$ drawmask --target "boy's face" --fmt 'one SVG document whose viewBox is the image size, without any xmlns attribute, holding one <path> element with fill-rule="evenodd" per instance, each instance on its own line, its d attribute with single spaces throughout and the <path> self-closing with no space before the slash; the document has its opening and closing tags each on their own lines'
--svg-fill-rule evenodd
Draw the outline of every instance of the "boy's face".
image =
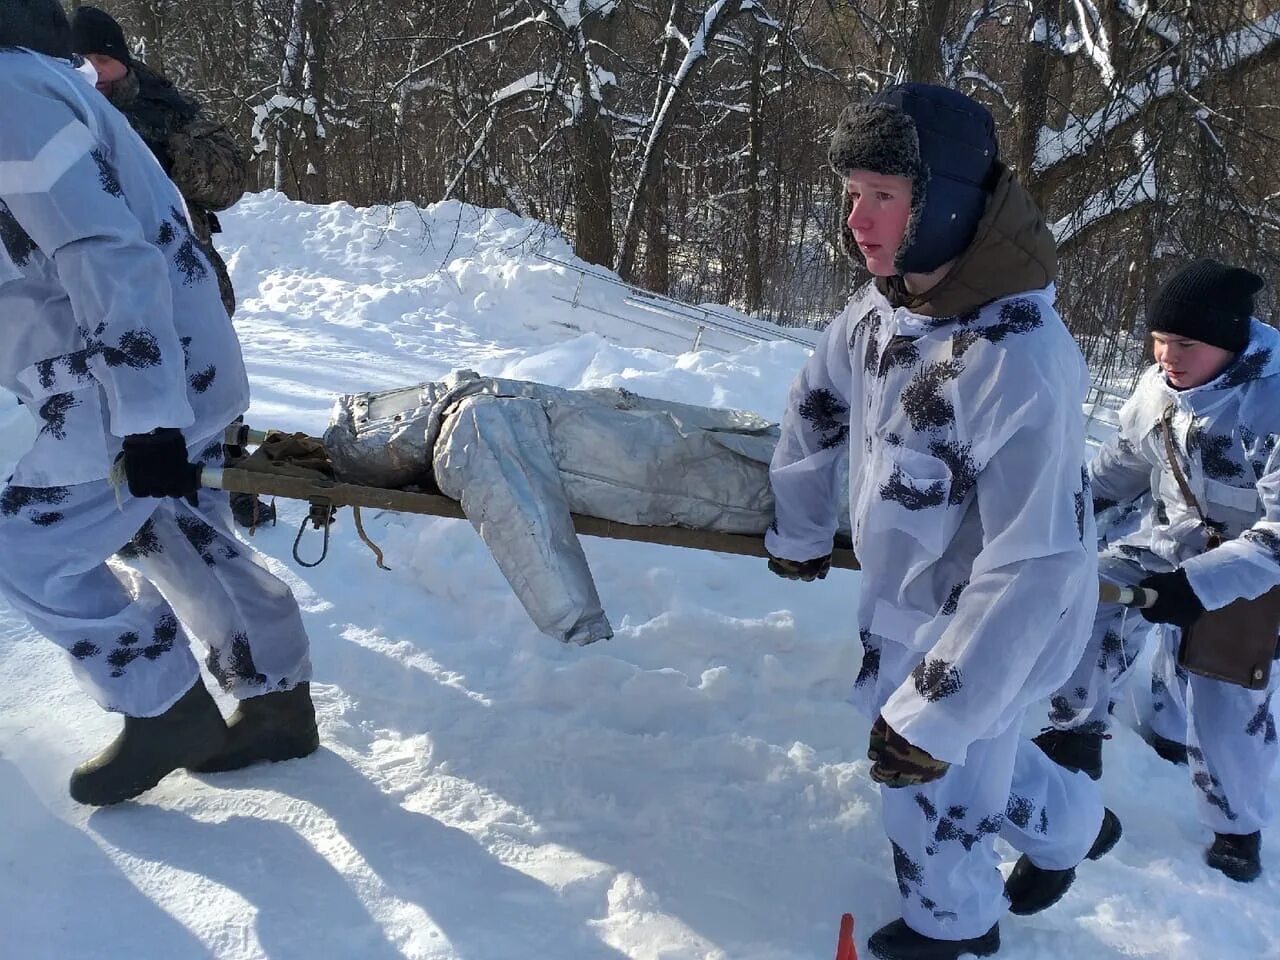
<svg viewBox="0 0 1280 960">
<path fill-rule="evenodd" d="M 868 171 L 854 170 L 846 177 L 846 186 L 851 210 L 846 224 L 856 240 L 870 272 L 876 276 L 893 276 L 896 272 L 894 261 L 902 242 L 910 216 L 912 200 L 912 182 L 905 177 L 872 173 Z"/>
<path fill-rule="evenodd" d="M 1174 334 L 1154 332 L 1152 336 L 1155 359 L 1165 374 L 1170 384 L 1179 389 L 1189 389 L 1203 385 L 1218 376 L 1234 358 L 1235 354 L 1216 346 Z"/>
<path fill-rule="evenodd" d="M 113 57 L 104 54 L 92 53 L 85 57 L 94 67 L 98 75 L 96 86 L 99 91 L 105 94 L 109 93 L 113 84 L 124 78 L 128 73 L 128 66 Z"/>
</svg>

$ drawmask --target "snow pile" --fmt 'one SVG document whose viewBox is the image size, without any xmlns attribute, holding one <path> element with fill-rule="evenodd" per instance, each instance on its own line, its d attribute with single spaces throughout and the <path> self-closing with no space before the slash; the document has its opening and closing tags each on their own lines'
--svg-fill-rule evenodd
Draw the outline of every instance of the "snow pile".
<svg viewBox="0 0 1280 960">
<path fill-rule="evenodd" d="M 586 648 L 559 646 L 535 630 L 466 522 L 390 515 L 365 518 L 393 571 L 380 573 L 343 516 L 327 563 L 305 571 L 287 559 L 303 505 L 282 503 L 282 522 L 252 540 L 297 592 L 312 639 L 323 750 L 308 760 L 216 776 L 174 775 L 136 802 L 98 812 L 75 806 L 64 791 L 69 768 L 110 739 L 118 724 L 79 693 L 59 652 L 0 606 L 0 954 L 25 958 L 346 958 L 827 960 L 843 910 L 856 914 L 859 940 L 898 914 L 892 863 L 864 753 L 868 726 L 843 699 L 859 662 L 850 620 L 857 575 L 836 571 L 824 582 L 797 585 L 771 576 L 762 562 L 632 543 L 587 540 L 585 547 L 617 637 Z M 618 286 L 587 281 L 580 293 L 607 313 L 571 306 L 578 275 L 537 255 L 571 260 L 571 251 L 549 227 L 451 202 L 420 210 L 306 206 L 269 193 L 249 197 L 225 217 L 220 239 L 240 295 L 239 327 L 255 395 L 250 424 L 320 432 L 333 395 L 434 379 L 457 367 L 571 387 L 618 386 L 670 400 L 742 407 L 777 419 L 804 347 L 767 341 L 734 351 L 678 352 L 693 334 L 649 329 Z M 1005 922 L 1003 958 L 1268 957 L 1280 936 L 1276 883 L 1280 862 L 1267 848 L 1264 879 L 1243 888 L 1206 869 L 1187 774 L 1158 760 L 1126 729 L 1108 747 L 1107 801 L 1124 819 L 1127 834 L 1111 857 L 1084 867 L 1070 895 L 1049 913 Z M 26 413 L 0 403 L 0 461 L 10 464 L 31 436 Z"/>
</svg>

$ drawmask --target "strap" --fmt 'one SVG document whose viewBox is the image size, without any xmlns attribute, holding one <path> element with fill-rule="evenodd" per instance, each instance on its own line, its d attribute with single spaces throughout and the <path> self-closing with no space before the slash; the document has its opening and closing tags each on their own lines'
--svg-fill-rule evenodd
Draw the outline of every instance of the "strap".
<svg viewBox="0 0 1280 960">
<path fill-rule="evenodd" d="M 385 571 L 392 569 L 385 565 L 383 553 L 367 534 L 362 524 L 361 509 L 358 505 L 352 507 L 356 530 L 360 538 L 373 553 L 378 568 Z"/>
<path fill-rule="evenodd" d="M 1166 455 L 1180 491 L 1188 505 L 1193 509 L 1208 536 L 1207 549 L 1212 549 L 1221 544 L 1221 535 L 1209 526 L 1199 504 L 1192 491 L 1180 464 L 1173 438 L 1173 415 L 1174 407 L 1171 403 L 1165 410 L 1162 420 L 1163 432 Z"/>
<path fill-rule="evenodd" d="M 1166 409 L 1163 416 L 1163 432 L 1166 454 L 1175 479 L 1183 496 L 1187 503 L 1195 512 L 1202 524 L 1206 521 L 1197 500 L 1191 490 L 1180 464 L 1173 438 L 1173 415 L 1174 407 L 1171 403 Z"/>
</svg>

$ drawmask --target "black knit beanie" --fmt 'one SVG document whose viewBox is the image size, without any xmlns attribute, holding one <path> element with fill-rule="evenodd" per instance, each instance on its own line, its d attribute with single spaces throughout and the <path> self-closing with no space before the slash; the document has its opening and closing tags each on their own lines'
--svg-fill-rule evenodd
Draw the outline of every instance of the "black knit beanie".
<svg viewBox="0 0 1280 960">
<path fill-rule="evenodd" d="M 0 0 L 0 49 L 22 47 L 50 56 L 69 60 L 72 55 L 71 33 L 67 18 L 59 0 Z"/>
<path fill-rule="evenodd" d="M 1254 296 L 1265 284 L 1261 277 L 1243 268 L 1228 266 L 1212 259 L 1202 258 L 1181 269 L 1168 278 L 1150 303 L 1147 318 L 1149 331 L 1177 335 L 1212 345 L 1238 354 L 1247 347 L 1250 336 L 1250 320 L 1254 311 Z"/>
<path fill-rule="evenodd" d="M 104 11 L 91 6 L 81 6 L 74 11 L 71 22 L 74 48 L 81 55 L 99 54 L 108 56 L 128 66 L 132 62 L 122 29 L 115 19 Z"/>
<path fill-rule="evenodd" d="M 829 165 L 844 178 L 853 169 L 904 177 L 912 181 L 912 210 L 907 230 L 894 261 L 899 273 L 929 273 L 962 253 L 971 243 L 986 206 L 995 176 L 998 148 L 993 118 L 985 107 L 958 91 L 928 84 L 906 83 L 888 87 L 866 102 L 849 106 L 840 116 L 829 150 Z M 846 222 L 850 211 L 846 192 L 842 209 L 841 242 L 847 255 L 862 260 Z"/>
</svg>

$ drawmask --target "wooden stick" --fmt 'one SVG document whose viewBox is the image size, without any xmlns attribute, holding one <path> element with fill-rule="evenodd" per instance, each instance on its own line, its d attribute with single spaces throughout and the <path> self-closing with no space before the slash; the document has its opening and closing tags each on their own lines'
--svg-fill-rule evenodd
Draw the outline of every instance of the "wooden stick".
<svg viewBox="0 0 1280 960">
<path fill-rule="evenodd" d="M 318 479 L 308 479 L 242 469 L 203 467 L 202 485 L 234 492 L 323 502 L 337 506 L 349 506 L 460 519 L 467 519 L 458 501 L 441 494 L 396 490 Z M 763 537 L 669 526 L 635 525 L 575 514 L 572 518 L 576 531 L 581 535 L 681 547 L 742 556 L 767 557 Z M 1099 581 L 1099 601 L 1148 608 L 1155 600 L 1153 591 L 1118 586 L 1106 581 Z M 832 567 L 855 570 L 860 568 L 852 549 L 836 547 L 832 555 Z"/>
<path fill-rule="evenodd" d="M 317 479 L 308 479 L 242 469 L 204 467 L 201 485 L 233 492 L 323 502 L 337 506 L 352 506 L 426 515 L 465 519 L 461 505 L 455 500 L 441 494 L 404 491 Z M 572 519 L 577 532 L 582 535 L 682 547 L 743 556 L 767 557 L 763 537 L 666 526 L 635 525 L 575 514 Z M 832 555 L 832 567 L 857 570 L 859 565 L 851 549 L 836 547 Z"/>
<path fill-rule="evenodd" d="M 1116 603 L 1131 607 L 1145 609 L 1154 605 L 1157 597 L 1156 592 L 1148 588 L 1134 587 L 1123 587 L 1107 581 L 1099 581 L 1099 601 L 1105 603 Z"/>
</svg>

